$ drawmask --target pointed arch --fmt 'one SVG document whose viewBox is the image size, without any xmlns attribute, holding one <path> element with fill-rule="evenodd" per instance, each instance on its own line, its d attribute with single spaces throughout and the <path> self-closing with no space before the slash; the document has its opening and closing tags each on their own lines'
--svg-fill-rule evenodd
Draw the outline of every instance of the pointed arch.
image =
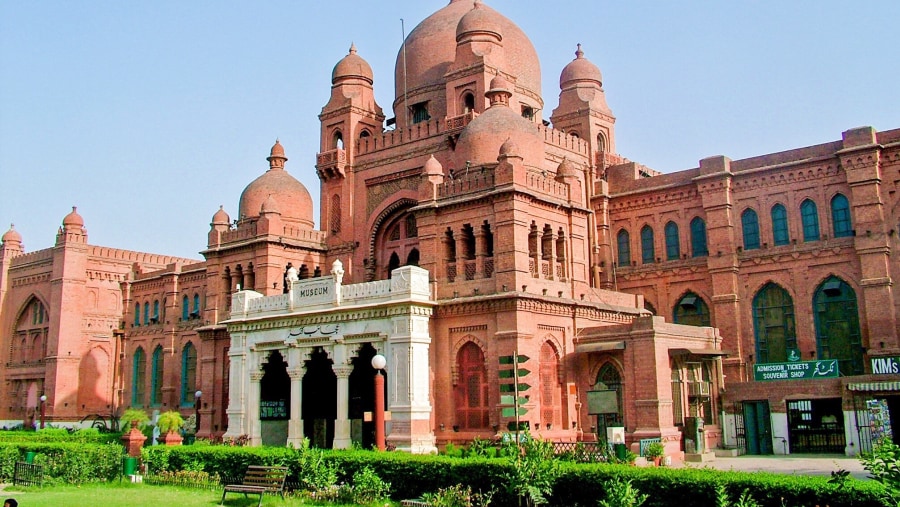
<svg viewBox="0 0 900 507">
<path fill-rule="evenodd" d="M 459 381 L 454 388 L 454 396 L 456 404 L 456 424 L 460 427 L 466 429 L 484 429 L 489 427 L 489 387 L 484 354 L 483 350 L 473 342 L 468 342 L 458 351 L 456 359 Z"/>
<path fill-rule="evenodd" d="M 195 400 L 195 393 L 197 386 L 197 350 L 189 340 L 184 346 L 182 351 L 181 366 L 181 389 L 180 402 L 182 406 L 192 406 Z"/>
<path fill-rule="evenodd" d="M 752 312 L 756 345 L 757 362 L 761 363 L 780 362 L 785 362 L 799 358 L 797 343 L 793 300 L 788 291 L 777 284 L 769 282 L 757 292 L 752 302 Z"/>
<path fill-rule="evenodd" d="M 150 406 L 161 406 L 163 399 L 164 365 L 164 353 L 161 345 L 157 345 L 152 355 L 151 374 L 151 379 Z"/>
<path fill-rule="evenodd" d="M 630 236 L 627 230 L 621 229 L 617 234 L 617 258 L 619 266 L 631 266 L 630 241 Z"/>
<path fill-rule="evenodd" d="M 692 257 L 705 257 L 708 255 L 707 236 L 705 221 L 699 217 L 695 217 L 690 223 L 691 240 L 692 250 Z"/>
<path fill-rule="evenodd" d="M 788 217 L 786 209 L 782 204 L 775 204 L 771 210 L 771 216 L 773 231 L 773 243 L 777 246 L 790 244 L 790 238 L 788 222 Z"/>
<path fill-rule="evenodd" d="M 605 434 L 605 428 L 611 426 L 617 426 L 624 425 L 624 391 L 622 370 L 613 360 L 607 360 L 605 363 L 601 364 L 596 374 L 593 387 L 594 390 L 608 390 L 615 391 L 617 403 L 617 413 L 611 414 L 607 414 L 597 418 L 601 427 L 597 427 L 598 433 Z"/>
<path fill-rule="evenodd" d="M 675 260 L 679 259 L 681 255 L 680 250 L 680 241 L 678 225 L 675 222 L 671 221 L 666 224 L 664 229 L 666 248 L 666 256 L 667 260 Z"/>
<path fill-rule="evenodd" d="M 678 300 L 673 310 L 673 319 L 674 323 L 697 326 L 711 326 L 711 320 L 708 306 L 700 296 L 693 292 L 688 292 Z"/>
<path fill-rule="evenodd" d="M 554 426 L 560 429 L 562 398 L 562 389 L 560 378 L 559 351 L 549 339 L 541 345 L 539 361 L 539 374 L 541 419 L 547 430 Z"/>
<path fill-rule="evenodd" d="M 847 198 L 842 194 L 838 192 L 831 200 L 831 211 L 833 234 L 834 238 L 844 237 L 848 237 L 853 235 L 849 202 Z"/>
<path fill-rule="evenodd" d="M 641 248 L 642 264 L 651 264 L 655 262 L 655 257 L 654 234 L 653 229 L 648 225 L 644 225 L 640 231 L 641 241 Z"/>
<path fill-rule="evenodd" d="M 817 207 L 814 201 L 810 199 L 805 199 L 801 204 L 800 208 L 804 242 L 817 241 L 820 239 L 819 223 Z"/>
<path fill-rule="evenodd" d="M 856 293 L 852 287 L 842 279 L 832 275 L 822 282 L 817 288 L 814 294 L 813 305 L 818 357 L 822 359 L 837 359 L 839 372 L 843 375 L 856 375 L 864 373 L 862 340 L 859 321 L 859 313 Z"/>
<path fill-rule="evenodd" d="M 132 362 L 132 373 L 131 384 L 132 388 L 131 399 L 131 407 L 143 407 L 145 403 L 146 373 L 146 356 L 143 348 L 139 346 L 134 352 Z"/>
<path fill-rule="evenodd" d="M 752 250 L 760 248 L 760 244 L 759 223 L 758 216 L 755 210 L 751 208 L 746 208 L 741 214 L 743 245 L 744 250 Z"/>
</svg>

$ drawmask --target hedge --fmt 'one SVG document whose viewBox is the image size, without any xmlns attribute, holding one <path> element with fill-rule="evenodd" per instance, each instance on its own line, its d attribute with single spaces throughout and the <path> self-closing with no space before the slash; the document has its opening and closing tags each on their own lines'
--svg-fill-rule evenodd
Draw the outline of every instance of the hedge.
<svg viewBox="0 0 900 507">
<path fill-rule="evenodd" d="M 23 461 L 26 452 L 35 452 L 34 464 L 44 466 L 44 479 L 48 482 L 83 483 L 110 480 L 118 478 L 122 472 L 123 460 L 125 455 L 123 446 L 116 444 L 95 444 L 68 442 L 60 443 L 20 442 L 16 443 L 0 442 L 0 481 L 11 482 L 16 461 Z"/>
<path fill-rule="evenodd" d="M 60 428 L 47 428 L 42 430 L 34 431 L 16 430 L 0 431 L 0 442 L 72 442 L 95 443 L 103 444 L 110 443 L 117 443 L 121 441 L 122 433 L 102 433 L 94 428 L 86 428 L 70 432 L 68 430 Z"/>
<path fill-rule="evenodd" d="M 726 472 L 704 469 L 643 468 L 619 465 L 560 463 L 561 475 L 556 481 L 550 500 L 550 506 L 594 506 L 604 494 L 604 484 L 617 477 L 632 481 L 637 490 L 651 495 L 644 507 L 712 507 L 716 505 L 714 487 L 724 483 L 732 500 L 747 488 L 762 507 L 812 507 L 816 505 L 834 507 L 884 507 L 882 486 L 876 482 L 848 479 L 843 485 L 831 484 L 823 477 L 793 476 L 764 473 Z M 498 490 L 492 505 L 501 507 L 518 505 L 518 501 L 502 489 L 511 465 L 504 459 L 453 458 L 444 456 L 417 455 L 363 451 L 325 451 L 325 459 L 340 466 L 343 481 L 366 466 L 372 467 L 384 481 L 391 482 L 391 496 L 396 499 L 411 499 L 447 486 L 464 483 L 477 491 Z M 200 446 L 176 447 L 155 446 L 142 451 L 151 473 L 184 469 L 218 474 L 222 477 L 242 477 L 248 464 L 289 466 L 293 480 L 302 474 L 303 450 L 279 447 L 246 447 Z"/>
</svg>

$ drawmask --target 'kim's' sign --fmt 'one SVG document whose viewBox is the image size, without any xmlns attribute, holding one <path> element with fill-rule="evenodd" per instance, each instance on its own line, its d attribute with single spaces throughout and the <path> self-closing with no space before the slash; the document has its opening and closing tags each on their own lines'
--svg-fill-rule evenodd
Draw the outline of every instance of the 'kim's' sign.
<svg viewBox="0 0 900 507">
<path fill-rule="evenodd" d="M 875 357 L 871 358 L 871 366 L 873 374 L 900 374 L 900 357 L 895 356 L 893 357 Z"/>
</svg>

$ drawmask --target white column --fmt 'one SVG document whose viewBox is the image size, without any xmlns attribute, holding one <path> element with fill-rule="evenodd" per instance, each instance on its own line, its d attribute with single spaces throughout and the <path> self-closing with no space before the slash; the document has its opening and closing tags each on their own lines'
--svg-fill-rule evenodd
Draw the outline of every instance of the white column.
<svg viewBox="0 0 900 507">
<path fill-rule="evenodd" d="M 337 378 L 337 417 L 335 423 L 333 449 L 345 449 L 350 448 L 352 444 L 350 433 L 350 421 L 348 417 L 349 409 L 349 377 L 353 370 L 352 366 L 333 366 L 333 370 Z"/>
<path fill-rule="evenodd" d="M 294 446 L 296 449 L 300 447 L 303 437 L 303 422 L 301 417 L 302 395 L 302 379 L 307 369 L 303 366 L 296 366 L 288 369 L 288 374 L 291 380 L 290 417 L 288 432 L 287 443 Z"/>
<path fill-rule="evenodd" d="M 259 409 L 260 405 L 260 382 L 264 374 L 263 372 L 255 371 L 250 373 L 250 382 L 248 396 L 248 426 L 250 441 L 250 445 L 257 446 L 262 445 L 261 438 L 260 413 Z"/>
<path fill-rule="evenodd" d="M 243 346 L 244 335 L 232 335 L 229 357 L 230 364 L 229 373 L 229 398 L 226 412 L 228 419 L 228 427 L 224 437 L 229 438 L 236 438 L 249 433 L 246 423 L 246 392 L 249 387 L 247 371 L 247 357 L 246 350 Z"/>
</svg>

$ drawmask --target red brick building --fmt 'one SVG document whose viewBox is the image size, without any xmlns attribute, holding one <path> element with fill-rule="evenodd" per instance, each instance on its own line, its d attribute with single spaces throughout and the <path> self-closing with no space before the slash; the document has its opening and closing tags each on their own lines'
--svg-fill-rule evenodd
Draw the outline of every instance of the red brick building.
<svg viewBox="0 0 900 507">
<path fill-rule="evenodd" d="M 393 114 L 389 119 L 374 99 L 375 74 L 354 46 L 333 70 L 330 98 L 322 109 L 318 171 L 321 223 L 315 228 L 311 195 L 287 170 L 285 151 L 277 140 L 268 157 L 268 168 L 241 195 L 234 220 L 221 208 L 213 217 L 202 261 L 89 246 L 81 217 L 69 214 L 53 248 L 25 254 L 20 235 L 11 228 L 0 247 L 0 335 L 8 355 L 0 371 L 8 383 L 0 396 L 0 419 L 34 422 L 44 393 L 47 420 L 74 423 L 86 415 L 115 413 L 128 406 L 193 413 L 199 407 L 202 436 L 246 433 L 258 442 L 283 443 L 304 436 L 325 447 L 371 442 L 372 370 L 367 361 L 378 352 L 387 355 L 387 397 L 397 414 L 388 437 L 400 447 L 420 452 L 448 442 L 492 437 L 516 418 L 505 414 L 505 356 L 526 356 L 521 420 L 544 439 L 592 439 L 606 427 L 623 425 L 628 443 L 661 437 L 670 453 L 727 444 L 755 452 L 852 452 L 871 443 L 869 399 L 883 399 L 893 409 L 900 301 L 893 293 L 899 216 L 900 130 L 851 129 L 838 141 L 744 160 L 710 157 L 695 168 L 666 175 L 627 160 L 615 151 L 615 118 L 607 104 L 600 71 L 581 51 L 561 72 L 558 104 L 545 122 L 539 60 L 530 40 L 513 22 L 480 2 L 454 0 L 415 27 L 396 63 Z M 385 281 L 407 264 L 428 271 L 429 298 L 402 307 L 391 303 Z M 297 291 L 332 275 L 335 260 L 343 266 L 336 300 L 305 308 Z M 427 315 L 425 329 L 379 321 L 393 312 Z M 361 307 L 350 312 L 341 293 Z"/>
</svg>

